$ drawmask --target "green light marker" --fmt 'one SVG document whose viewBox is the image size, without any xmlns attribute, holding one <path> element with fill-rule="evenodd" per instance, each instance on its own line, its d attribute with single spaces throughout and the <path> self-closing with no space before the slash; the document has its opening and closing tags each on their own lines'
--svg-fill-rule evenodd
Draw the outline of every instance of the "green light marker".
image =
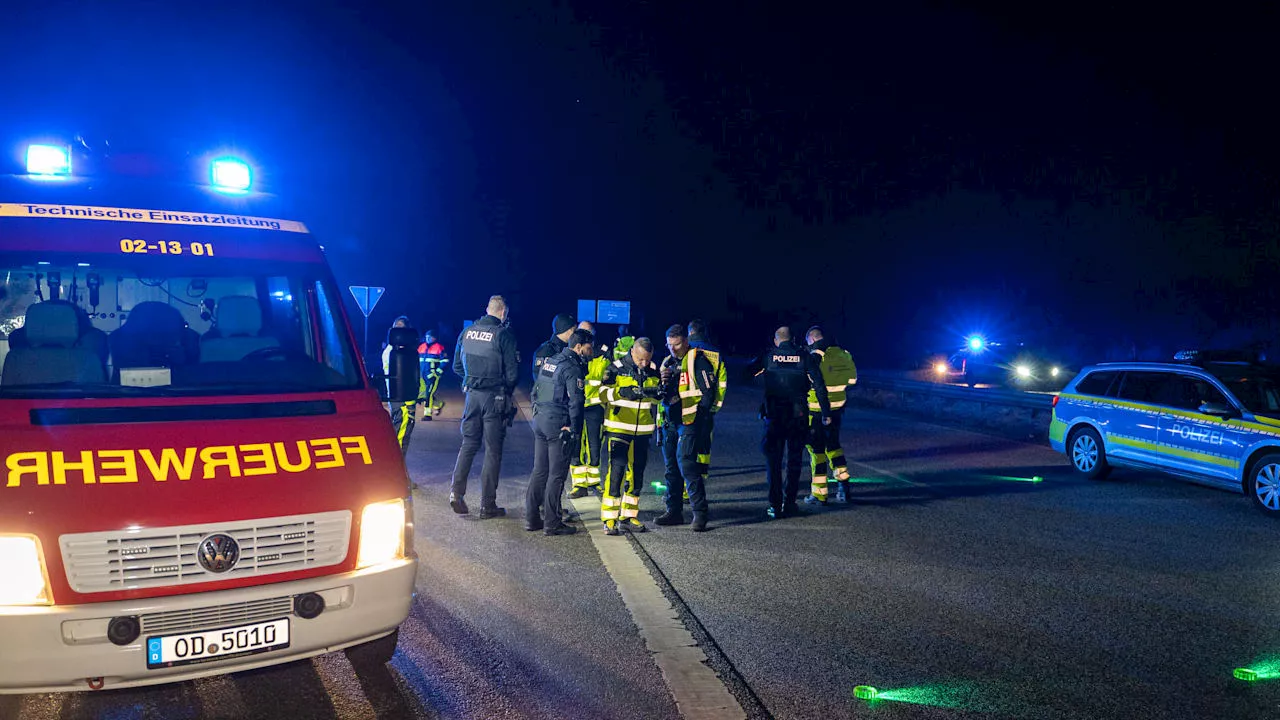
<svg viewBox="0 0 1280 720">
<path fill-rule="evenodd" d="M 1247 668 L 1236 668 L 1233 672 L 1233 677 L 1239 680 L 1250 682 L 1256 681 L 1258 677 L 1257 671 Z"/>
<path fill-rule="evenodd" d="M 1043 481 L 1043 477 L 1039 476 L 1032 476 L 1034 477 L 1030 480 L 1033 482 L 1038 483 Z"/>
<path fill-rule="evenodd" d="M 878 694 L 877 689 L 871 686 L 859 685 L 854 688 L 854 697 L 865 700 L 873 700 L 877 698 Z"/>
</svg>

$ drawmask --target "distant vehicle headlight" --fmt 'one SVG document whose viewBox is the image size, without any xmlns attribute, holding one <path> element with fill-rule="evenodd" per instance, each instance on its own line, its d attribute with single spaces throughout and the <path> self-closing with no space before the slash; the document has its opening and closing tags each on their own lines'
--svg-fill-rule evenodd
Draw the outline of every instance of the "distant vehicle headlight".
<svg viewBox="0 0 1280 720">
<path fill-rule="evenodd" d="M 949 366 L 945 363 L 938 362 L 934 366 L 935 372 L 939 375 L 946 375 L 949 371 Z"/>
<path fill-rule="evenodd" d="M 1056 377 L 1060 374 L 1060 369 L 1057 367 L 1053 367 L 1050 371 L 1051 376 Z"/>
<path fill-rule="evenodd" d="M 1024 379 L 1031 377 L 1031 368 L 1026 365 L 1017 365 L 1015 368 L 1015 372 L 1018 377 Z"/>
</svg>

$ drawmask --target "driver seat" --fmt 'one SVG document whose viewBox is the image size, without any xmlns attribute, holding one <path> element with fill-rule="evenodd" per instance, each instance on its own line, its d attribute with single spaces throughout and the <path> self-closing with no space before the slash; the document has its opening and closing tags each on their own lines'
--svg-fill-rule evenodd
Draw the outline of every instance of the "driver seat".
<svg viewBox="0 0 1280 720">
<path fill-rule="evenodd" d="M 266 348 L 280 347 L 276 338 L 260 335 L 263 324 L 262 312 L 257 298 L 241 295 L 222 297 L 217 304 L 213 329 L 202 338 L 200 346 L 200 362 L 232 362 L 239 361 L 252 352 Z"/>
<path fill-rule="evenodd" d="M 53 383 L 103 383 L 106 379 L 104 367 L 96 353 L 77 344 L 81 337 L 80 323 L 74 305 L 50 301 L 31 305 L 27 310 L 24 327 L 25 344 L 12 348 L 5 359 L 0 381 L 5 386 Z"/>
</svg>

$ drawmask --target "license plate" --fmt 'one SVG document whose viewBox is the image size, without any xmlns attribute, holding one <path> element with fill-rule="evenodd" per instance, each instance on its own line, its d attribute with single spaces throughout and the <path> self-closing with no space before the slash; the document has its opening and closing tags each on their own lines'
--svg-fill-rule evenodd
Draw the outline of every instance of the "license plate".
<svg viewBox="0 0 1280 720">
<path fill-rule="evenodd" d="M 228 659 L 290 647 L 290 626 L 288 617 L 271 621 L 192 633 L 147 637 L 147 668 L 155 669 Z"/>
</svg>

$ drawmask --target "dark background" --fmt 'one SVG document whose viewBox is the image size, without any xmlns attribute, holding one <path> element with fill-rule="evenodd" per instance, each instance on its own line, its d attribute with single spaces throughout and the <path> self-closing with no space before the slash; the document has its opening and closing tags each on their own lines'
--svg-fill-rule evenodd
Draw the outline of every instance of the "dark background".
<svg viewBox="0 0 1280 720">
<path fill-rule="evenodd" d="M 493 292 L 507 295 L 525 351 L 549 334 L 551 317 L 583 298 L 631 299 L 639 331 L 658 336 L 668 324 L 705 316 L 722 346 L 753 351 L 779 322 L 824 322 L 865 368 L 911 364 L 928 352 L 960 346 L 965 332 L 1047 344 L 1082 361 L 1134 356 L 1164 357 L 1178 347 L 1267 340 L 1277 331 L 1277 180 L 1274 13 L 1230 14 L 1216 5 L 1185 12 L 1155 5 L 1124 10 L 1078 3 L 1059 8 L 909 1 L 877 4 L 666 2 L 607 0 L 496 2 L 461 3 L 143 4 L 7 3 L 0 12 L 5 90 L 0 96 L 0 123 L 15 133 L 131 132 L 208 147 L 235 147 L 254 159 L 263 187 L 299 200 L 301 214 L 331 255 L 340 283 L 388 287 L 371 320 L 375 338 L 400 312 L 453 338 Z"/>
</svg>

